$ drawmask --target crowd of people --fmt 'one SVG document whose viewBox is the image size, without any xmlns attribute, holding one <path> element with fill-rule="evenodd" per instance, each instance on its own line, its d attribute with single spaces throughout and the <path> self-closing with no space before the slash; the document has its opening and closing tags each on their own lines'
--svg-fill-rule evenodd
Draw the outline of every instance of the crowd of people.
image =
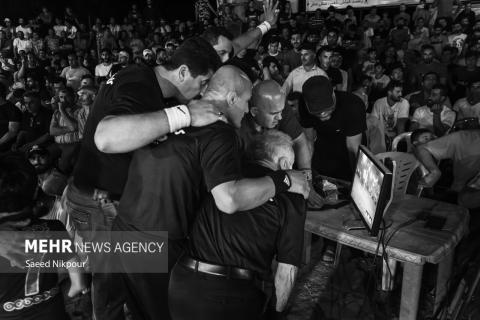
<svg viewBox="0 0 480 320">
<path fill-rule="evenodd" d="M 480 24 L 467 1 L 448 17 L 438 16 L 437 1 L 429 4 L 422 0 L 415 7 L 369 8 L 367 13 L 349 8 L 293 13 L 289 1 L 248 1 L 242 9 L 224 3 L 215 8 L 206 0 L 195 1 L 195 21 L 171 20 L 150 0 L 142 6 L 133 5 L 120 22 L 113 17 L 87 21 L 67 7 L 63 15 L 54 15 L 45 7 L 34 17 L 4 17 L 0 24 L 0 187 L 0 228 L 33 230 L 42 223 L 39 217 L 63 221 L 63 227 L 48 225 L 43 228 L 54 230 L 65 228 L 77 241 L 95 241 L 101 231 L 139 231 L 148 240 L 159 230 L 168 231 L 168 273 L 128 273 L 132 262 L 121 258 L 118 262 L 126 273 L 94 272 L 110 263 L 99 256 L 89 257 L 90 281 L 72 274 L 70 296 L 91 293 L 94 319 L 125 319 L 124 304 L 134 319 L 252 319 L 260 317 L 268 304 L 277 320 L 283 317 L 302 256 L 306 200 L 309 206 L 321 207 L 324 200 L 312 186 L 312 177 L 317 174 L 352 181 L 358 148 L 363 143 L 375 154 L 396 149 L 396 138 L 411 131 L 413 150 L 428 172 L 419 183 L 432 188 L 443 174 L 439 160 L 453 160 L 453 189 L 460 204 L 472 209 L 480 207 Z M 23 277 L 0 276 L 0 314 L 35 319 L 67 318 L 53 277 L 27 295 Z M 19 264 L 14 240 L 0 236 L 2 264 Z M 323 259 L 331 262 L 333 253 L 327 246 Z M 41 298 L 35 304 L 27 301 L 32 294 Z M 278 264 L 272 274 L 271 264 L 274 257 Z M 36 169 L 32 173 L 26 160 Z"/>
</svg>

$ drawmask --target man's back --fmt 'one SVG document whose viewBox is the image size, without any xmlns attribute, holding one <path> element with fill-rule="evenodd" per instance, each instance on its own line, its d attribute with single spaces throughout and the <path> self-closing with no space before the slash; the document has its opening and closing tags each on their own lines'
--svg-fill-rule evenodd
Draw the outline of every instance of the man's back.
<svg viewBox="0 0 480 320">
<path fill-rule="evenodd" d="M 124 223 L 138 230 L 169 231 L 169 239 L 184 239 L 188 233 L 188 229 L 193 222 L 194 214 L 207 193 L 217 185 L 240 178 L 240 145 L 235 130 L 229 125 L 219 121 L 211 125 L 201 128 L 187 128 L 185 134 L 171 135 L 157 146 L 148 146 L 135 152 L 132 159 L 124 192 L 119 204 L 119 217 Z"/>
<path fill-rule="evenodd" d="M 222 212 L 216 207 L 213 197 L 209 196 L 199 210 L 189 238 L 189 254 L 199 260 L 215 264 L 244 268 L 263 274 L 269 274 L 271 262 L 276 253 L 277 261 L 298 266 L 301 261 L 305 215 L 305 201 L 301 196 L 289 193 L 284 193 L 276 196 L 263 205 L 253 209 L 231 215 Z M 249 173 L 254 172 L 258 176 L 266 173 L 270 170 L 259 166 L 249 167 Z"/>
</svg>

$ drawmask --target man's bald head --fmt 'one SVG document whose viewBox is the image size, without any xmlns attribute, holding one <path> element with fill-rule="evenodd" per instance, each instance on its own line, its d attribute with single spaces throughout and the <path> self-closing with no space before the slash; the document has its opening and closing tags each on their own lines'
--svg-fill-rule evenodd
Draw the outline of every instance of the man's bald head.
<svg viewBox="0 0 480 320">
<path fill-rule="evenodd" d="M 201 100 L 207 100 L 217 105 L 217 106 L 225 116 L 229 122 L 236 127 L 240 127 L 241 121 L 245 113 L 248 112 L 248 102 L 251 98 L 252 84 L 247 75 L 239 69 L 230 65 L 226 65 L 218 69 L 209 81 L 209 84 Z"/>
<path fill-rule="evenodd" d="M 212 77 L 209 82 L 207 89 L 203 96 L 206 99 L 211 99 L 218 96 L 225 96 L 229 92 L 235 92 L 238 96 L 246 92 L 251 92 L 252 84 L 247 75 L 242 71 L 236 67 L 230 65 L 226 65 L 219 68 Z"/>
<path fill-rule="evenodd" d="M 267 80 L 259 83 L 253 88 L 252 95 L 250 112 L 255 119 L 255 122 L 260 126 L 264 128 L 271 129 L 277 126 L 282 117 L 282 112 L 285 106 L 285 95 L 278 83 L 272 80 Z"/>
</svg>

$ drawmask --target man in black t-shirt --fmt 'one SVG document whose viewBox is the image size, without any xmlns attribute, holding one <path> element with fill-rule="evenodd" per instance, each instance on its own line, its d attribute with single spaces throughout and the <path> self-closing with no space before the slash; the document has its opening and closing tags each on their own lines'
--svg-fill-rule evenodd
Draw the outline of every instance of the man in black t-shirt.
<svg viewBox="0 0 480 320">
<path fill-rule="evenodd" d="M 219 119 L 219 114 L 209 103 L 192 101 L 187 106 L 183 105 L 166 109 L 164 99 L 173 98 L 185 103 L 197 96 L 206 86 L 211 76 L 221 63 L 218 56 L 211 46 L 201 38 L 191 38 L 183 43 L 174 54 L 169 64 L 152 68 L 145 65 L 133 65 L 122 70 L 107 80 L 98 93 L 85 126 L 82 145 L 73 175 L 73 182 L 69 184 L 63 198 L 67 211 L 80 235 L 86 241 L 94 241 L 96 233 L 91 231 L 109 231 L 117 213 L 116 209 L 127 178 L 128 170 L 133 151 L 151 143 L 160 137 L 185 127 L 206 125 Z M 95 318 L 100 319 L 124 319 L 123 310 L 122 290 L 117 288 L 119 281 L 110 281 L 109 276 L 104 274 L 93 274 L 93 303 Z M 102 264 L 105 262 L 90 258 L 90 263 Z"/>
<path fill-rule="evenodd" d="M 261 206 L 232 215 L 226 214 L 217 208 L 214 198 L 209 196 L 199 209 L 189 237 L 187 252 L 177 263 L 173 270 L 169 290 L 169 303 L 173 320 L 259 319 L 262 313 L 266 295 L 254 283 L 271 279 L 271 265 L 274 257 L 279 262 L 275 275 L 276 303 L 276 312 L 282 313 L 294 284 L 295 275 L 301 263 L 305 217 L 305 201 L 298 195 L 283 193 L 277 195 Z M 294 156 L 291 139 L 287 135 L 276 130 L 270 130 L 252 140 L 249 157 L 253 163 L 245 168 L 249 177 L 255 178 L 276 170 L 284 170 L 292 168 Z"/>
<path fill-rule="evenodd" d="M 132 159 L 126 184 L 119 206 L 119 213 L 114 225 L 114 230 L 128 231 L 141 230 L 149 236 L 153 235 L 147 231 L 168 231 L 168 260 L 170 270 L 183 251 L 183 243 L 194 220 L 196 212 L 208 193 L 212 194 L 216 207 L 223 212 L 231 214 L 237 211 L 251 209 L 264 203 L 277 193 L 288 191 L 308 196 L 309 190 L 308 184 L 302 173 L 297 171 L 280 171 L 255 179 L 242 179 L 240 161 L 242 152 L 235 128 L 240 127 L 242 118 L 248 109 L 248 101 L 251 96 L 251 83 L 247 76 L 237 68 L 232 66 L 223 66 L 213 76 L 205 93 L 202 98 L 217 106 L 225 116 L 227 123 L 219 121 L 201 128 L 187 128 L 176 134 L 167 136 L 166 140 L 156 146 L 148 146 L 135 152 Z M 167 298 L 168 274 L 138 274 L 128 273 L 131 262 L 120 256 L 128 289 L 129 301 L 133 301 L 132 313 L 152 319 L 168 319 Z"/>
<path fill-rule="evenodd" d="M 362 135 L 366 129 L 366 119 L 365 108 L 361 99 L 351 93 L 334 91 L 330 82 L 326 77 L 315 76 L 307 80 L 303 86 L 302 92 L 305 103 L 299 110 L 302 126 L 316 131 L 316 140 L 314 144 L 314 150 L 311 167 L 319 173 L 330 177 L 348 180 L 352 178 L 357 151 L 362 139 Z"/>
<path fill-rule="evenodd" d="M 12 144 L 15 140 L 19 130 L 21 121 L 22 115 L 19 109 L 15 107 L 12 103 L 6 100 L 6 89 L 4 85 L 0 83 L 0 152 L 4 152 L 9 150 Z"/>
<path fill-rule="evenodd" d="M 282 92 L 281 87 L 278 83 L 272 80 L 268 80 L 259 83 L 253 88 L 249 111 L 242 121 L 242 125 L 239 132 L 243 145 L 247 148 L 250 141 L 256 136 L 264 132 L 275 128 L 289 135 L 293 142 L 293 146 L 295 153 L 295 167 L 305 172 L 307 178 L 312 176 L 311 169 L 311 161 L 312 155 L 309 148 L 307 139 L 302 128 L 297 119 L 290 106 L 286 105 L 285 100 L 285 93 Z M 321 197 L 311 187 L 309 200 L 313 205 L 317 207 L 321 206 L 323 202 Z"/>
<path fill-rule="evenodd" d="M 331 65 L 332 58 L 334 53 L 334 49 L 328 46 L 322 46 L 317 52 L 317 58 L 319 65 L 327 74 L 333 86 L 338 90 L 342 90 L 343 78 L 341 73 L 338 68 L 333 68 Z"/>
</svg>

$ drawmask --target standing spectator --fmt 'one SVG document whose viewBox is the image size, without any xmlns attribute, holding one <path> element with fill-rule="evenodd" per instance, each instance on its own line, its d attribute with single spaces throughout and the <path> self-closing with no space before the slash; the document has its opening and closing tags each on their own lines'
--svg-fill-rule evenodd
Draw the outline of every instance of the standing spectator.
<svg viewBox="0 0 480 320">
<path fill-rule="evenodd" d="M 461 22 L 464 18 L 468 19 L 469 25 L 472 26 L 475 24 L 475 13 L 472 9 L 470 1 L 465 1 L 463 4 L 463 10 L 460 12 L 458 14 L 455 18 L 454 22 Z M 462 5 L 458 5 L 457 9 L 460 9 Z"/>
<path fill-rule="evenodd" d="M 77 109 L 74 115 L 77 123 L 77 133 L 79 140 L 83 140 L 84 131 L 86 122 L 89 115 L 95 99 L 97 92 L 97 87 L 90 85 L 85 85 L 80 88 L 78 92 L 78 103 L 80 108 Z"/>
<path fill-rule="evenodd" d="M 119 24 L 117 24 L 115 18 L 110 16 L 109 23 L 107 26 L 110 30 L 112 34 L 115 38 L 118 38 L 121 28 Z"/>
<path fill-rule="evenodd" d="M 12 40 L 7 38 L 6 32 L 4 30 L 0 30 L 0 52 L 6 52 L 4 51 L 11 52 L 12 52 L 13 48 L 13 44 Z"/>
<path fill-rule="evenodd" d="M 332 48 L 328 46 L 322 46 L 317 52 L 317 56 L 318 66 L 325 71 L 329 78 L 333 87 L 337 90 L 341 90 L 343 82 L 342 75 L 339 69 L 331 67 L 331 63 L 332 57 L 334 52 Z"/>
<path fill-rule="evenodd" d="M 46 45 L 50 52 L 56 52 L 59 48 L 59 38 L 54 30 L 55 29 L 48 29 L 48 34 L 45 38 Z"/>
<path fill-rule="evenodd" d="M 291 92 L 302 92 L 302 87 L 306 80 L 314 76 L 323 76 L 328 78 L 326 72 L 316 65 L 315 46 L 310 43 L 306 42 L 298 49 L 300 49 L 302 65 L 292 71 L 288 76 L 284 83 L 282 88 L 287 96 Z"/>
<path fill-rule="evenodd" d="M 151 21 L 155 20 L 158 16 L 158 9 L 155 2 L 155 4 L 151 1 L 153 0 L 145 0 L 146 4 L 142 11 L 142 17 L 147 21 Z"/>
<path fill-rule="evenodd" d="M 67 87 L 72 87 L 76 91 L 80 87 L 80 83 L 82 76 L 86 74 L 91 74 L 88 70 L 82 66 L 80 66 L 76 58 L 75 54 L 68 54 L 68 62 L 69 66 L 64 68 L 59 76 L 66 79 L 66 83 Z"/>
<path fill-rule="evenodd" d="M 45 47 L 45 43 L 44 39 L 42 39 L 37 31 L 33 31 L 32 36 L 32 41 L 33 51 L 37 56 L 39 53 L 41 49 L 42 51 Z"/>
<path fill-rule="evenodd" d="M 401 17 L 399 17 L 395 19 L 395 24 L 396 26 L 390 31 L 389 38 L 392 42 L 397 50 L 401 48 L 404 42 L 409 41 L 410 37 L 410 31 L 406 22 L 405 18 Z"/>
<path fill-rule="evenodd" d="M 77 30 L 76 26 L 72 24 L 70 20 L 66 20 L 65 23 L 65 31 L 67 35 L 67 38 L 72 39 L 72 40 L 76 38 Z"/>
<path fill-rule="evenodd" d="M 441 85 L 435 85 L 431 91 L 431 95 L 426 105 L 416 109 L 411 120 L 411 125 L 410 130 L 413 131 L 419 129 L 427 129 L 433 132 L 438 137 L 443 136 L 452 126 L 455 120 L 456 116 L 455 112 L 445 105 L 446 97 L 446 88 Z"/>
<path fill-rule="evenodd" d="M 352 23 L 354 25 L 358 25 L 357 20 L 357 16 L 356 18 L 355 13 L 353 7 L 349 5 L 349 6 L 346 7 L 346 13 L 344 17 L 344 21 L 345 20 L 349 19 Z"/>
<path fill-rule="evenodd" d="M 308 24 L 311 29 L 317 31 L 317 32 L 323 30 L 325 23 L 324 16 L 323 18 L 322 13 L 320 9 L 316 9 L 314 15 L 309 19 Z"/>
<path fill-rule="evenodd" d="M 290 40 L 292 47 L 292 49 L 291 49 L 284 54 L 283 64 L 283 70 L 284 74 L 287 74 L 294 69 L 298 67 L 302 64 L 301 57 L 300 47 L 301 45 L 301 34 L 297 32 L 293 32 L 291 36 Z"/>
</svg>

